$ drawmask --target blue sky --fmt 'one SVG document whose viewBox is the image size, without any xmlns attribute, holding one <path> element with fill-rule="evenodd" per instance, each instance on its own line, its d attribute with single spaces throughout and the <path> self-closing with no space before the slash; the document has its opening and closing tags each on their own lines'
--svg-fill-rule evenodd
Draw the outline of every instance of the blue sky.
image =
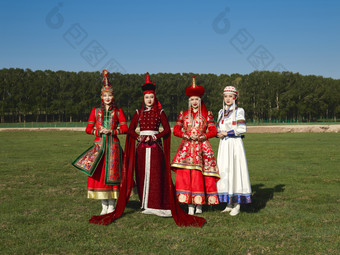
<svg viewBox="0 0 340 255">
<path fill-rule="evenodd" d="M 111 72 L 118 71 L 125 73 L 183 73 L 187 72 L 225 74 L 239 73 L 246 74 L 256 70 L 272 70 L 298 72 L 305 75 L 311 74 L 340 79 L 340 1 L 334 0 L 313 1 L 293 0 L 268 0 L 210 1 L 204 0 L 160 1 L 95 1 L 91 0 L 65 1 L 19 1 L 1 0 L 0 5 L 0 68 L 28 68 L 35 70 L 98 71 L 105 67 Z"/>
</svg>

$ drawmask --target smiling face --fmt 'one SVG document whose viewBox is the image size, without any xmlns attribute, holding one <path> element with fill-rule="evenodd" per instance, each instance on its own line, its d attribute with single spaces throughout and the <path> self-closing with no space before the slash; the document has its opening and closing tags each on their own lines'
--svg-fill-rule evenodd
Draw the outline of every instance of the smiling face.
<svg viewBox="0 0 340 255">
<path fill-rule="evenodd" d="M 114 97 L 112 93 L 108 92 L 104 92 L 101 97 L 105 105 L 111 105 L 113 102 Z"/>
<path fill-rule="evenodd" d="M 145 94 L 144 97 L 144 102 L 146 106 L 150 107 L 154 105 L 155 97 L 156 96 L 152 93 L 148 93 L 150 94 Z"/>
<path fill-rule="evenodd" d="M 226 105 L 229 106 L 233 104 L 233 100 L 237 99 L 236 98 L 236 96 L 234 94 L 230 93 L 225 93 L 224 95 L 223 93 L 223 98 Z"/>
<path fill-rule="evenodd" d="M 200 105 L 201 101 L 200 97 L 195 96 L 191 96 L 189 99 L 190 104 L 193 109 L 197 109 Z"/>
</svg>

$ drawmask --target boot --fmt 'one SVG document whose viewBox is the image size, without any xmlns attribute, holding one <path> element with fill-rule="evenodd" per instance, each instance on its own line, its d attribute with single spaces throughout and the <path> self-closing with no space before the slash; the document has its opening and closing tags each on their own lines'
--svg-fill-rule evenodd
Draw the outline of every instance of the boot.
<svg viewBox="0 0 340 255">
<path fill-rule="evenodd" d="M 107 213 L 112 213 L 113 212 L 115 208 L 115 204 L 116 200 L 114 199 L 108 199 L 108 208 Z"/>
<path fill-rule="evenodd" d="M 106 199 L 101 200 L 102 202 L 102 210 L 100 214 L 101 215 L 107 214 L 108 206 L 108 200 Z"/>
<path fill-rule="evenodd" d="M 188 214 L 190 215 L 194 215 L 195 206 L 192 204 L 188 204 Z"/>
<path fill-rule="evenodd" d="M 202 205 L 197 205 L 196 208 L 196 212 L 194 213 L 198 214 L 202 214 Z"/>
<path fill-rule="evenodd" d="M 228 212 L 232 211 L 233 207 L 233 204 L 228 204 L 224 210 L 222 211 L 221 212 L 221 213 Z"/>
<path fill-rule="evenodd" d="M 238 203 L 236 204 L 235 204 L 234 208 L 231 210 L 230 215 L 233 216 L 237 216 L 235 215 L 239 214 L 240 210 L 240 204 Z"/>
</svg>

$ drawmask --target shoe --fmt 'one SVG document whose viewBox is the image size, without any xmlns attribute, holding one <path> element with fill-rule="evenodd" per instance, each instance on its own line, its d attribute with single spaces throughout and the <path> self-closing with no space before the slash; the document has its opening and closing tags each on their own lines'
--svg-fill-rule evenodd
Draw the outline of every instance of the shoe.
<svg viewBox="0 0 340 255">
<path fill-rule="evenodd" d="M 108 200 L 106 199 L 101 200 L 102 202 L 102 210 L 100 214 L 101 215 L 107 214 L 108 206 Z"/>
<path fill-rule="evenodd" d="M 235 215 L 239 214 L 240 210 L 240 204 L 236 204 L 236 206 L 231 210 L 230 215 L 233 216 L 237 216 Z"/>
<path fill-rule="evenodd" d="M 202 205 L 198 205 L 197 204 L 195 213 L 198 214 L 202 214 L 203 210 L 202 212 Z"/>
<path fill-rule="evenodd" d="M 190 215 L 194 215 L 195 206 L 192 204 L 188 204 L 188 214 Z"/>
<path fill-rule="evenodd" d="M 233 207 L 233 205 L 232 204 L 228 204 L 223 211 L 220 212 L 223 213 L 232 211 Z"/>
<path fill-rule="evenodd" d="M 113 212 L 115 208 L 115 204 L 116 200 L 114 199 L 108 199 L 108 206 L 107 213 L 112 213 Z"/>
</svg>

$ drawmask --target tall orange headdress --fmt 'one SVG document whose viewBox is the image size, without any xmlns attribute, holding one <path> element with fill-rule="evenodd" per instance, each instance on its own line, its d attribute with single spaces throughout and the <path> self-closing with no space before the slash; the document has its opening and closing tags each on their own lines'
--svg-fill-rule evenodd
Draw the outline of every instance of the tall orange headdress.
<svg viewBox="0 0 340 255">
<path fill-rule="evenodd" d="M 101 90 L 101 92 L 102 94 L 106 92 L 112 93 L 113 95 L 113 89 L 111 85 L 110 83 L 109 85 L 109 73 L 105 68 L 102 72 L 104 84 Z"/>
<path fill-rule="evenodd" d="M 105 68 L 102 72 L 104 84 L 101 90 L 101 95 L 103 95 L 103 93 L 112 93 L 110 94 L 114 95 L 113 88 L 109 82 L 109 73 Z M 112 105 L 111 103 L 110 109 L 112 109 L 116 108 L 115 101 L 114 97 L 112 100 Z M 104 110 L 105 108 L 104 103 L 102 98 L 101 103 L 101 109 Z"/>
</svg>

